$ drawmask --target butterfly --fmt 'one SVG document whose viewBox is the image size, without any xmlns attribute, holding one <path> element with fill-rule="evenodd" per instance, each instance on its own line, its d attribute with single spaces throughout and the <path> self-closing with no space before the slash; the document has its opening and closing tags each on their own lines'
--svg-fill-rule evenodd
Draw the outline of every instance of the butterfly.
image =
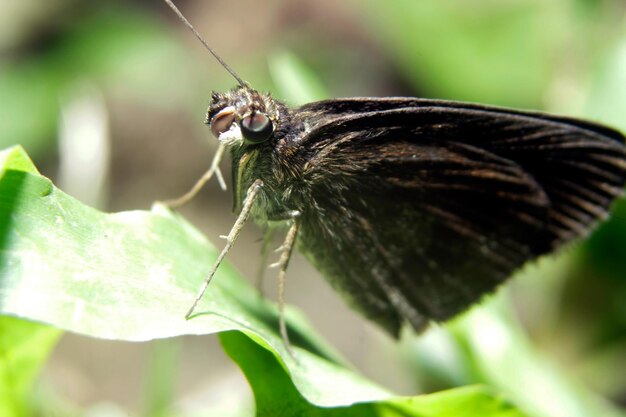
<svg viewBox="0 0 626 417">
<path fill-rule="evenodd" d="M 280 259 L 279 288 L 281 310 L 286 269 L 294 246 L 304 254 L 351 306 L 396 337 L 405 321 L 419 332 L 432 321 L 442 322 L 456 315 L 493 291 L 527 261 L 554 251 L 573 240 L 586 236 L 598 221 L 607 217 L 613 201 L 621 195 L 626 181 L 625 136 L 610 127 L 574 118 L 460 102 L 403 97 L 330 99 L 293 108 L 248 86 L 202 41 L 240 84 L 229 92 L 212 94 L 206 121 L 220 145 L 216 159 L 195 190 L 215 172 L 224 152 L 231 152 L 235 210 L 240 214 L 220 255 L 187 316 L 191 315 L 214 273 L 250 216 L 262 224 L 287 223 L 289 227 Z M 287 338 L 281 314 L 281 333 Z"/>
</svg>

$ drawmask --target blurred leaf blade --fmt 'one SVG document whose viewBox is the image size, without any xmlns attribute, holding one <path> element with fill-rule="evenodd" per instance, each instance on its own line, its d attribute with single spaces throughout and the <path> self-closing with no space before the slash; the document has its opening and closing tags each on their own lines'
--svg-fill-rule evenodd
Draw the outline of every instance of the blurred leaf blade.
<svg viewBox="0 0 626 417">
<path fill-rule="evenodd" d="M 30 415 L 29 395 L 39 370 L 45 362 L 61 333 L 59 329 L 10 317 L 0 316 L 0 416 L 26 416 Z"/>
<path fill-rule="evenodd" d="M 172 414 L 170 409 L 173 402 L 175 387 L 175 381 L 176 369 L 180 361 L 181 339 L 170 338 L 158 341 L 152 345 L 148 365 L 148 371 L 145 384 L 144 407 L 145 410 L 143 415 L 147 417 L 166 417 Z"/>
<path fill-rule="evenodd" d="M 541 101 L 550 81 L 556 58 L 555 50 L 567 29 L 568 17 L 561 2 L 522 1 L 494 2 L 489 0 L 470 3 L 456 0 L 447 0 L 435 2 L 417 2 L 409 0 L 399 0 L 385 3 L 373 1 L 365 2 L 366 16 L 409 80 L 420 90 L 431 96 L 522 107 L 541 108 Z"/>
<path fill-rule="evenodd" d="M 298 57 L 287 51 L 283 51 L 273 55 L 269 62 L 270 72 L 278 91 L 279 95 L 285 99 L 290 105 L 295 106 L 302 105 L 312 101 L 322 100 L 329 97 L 328 93 L 316 75 L 311 69 L 304 65 Z"/>
<path fill-rule="evenodd" d="M 591 90 L 585 108 L 585 114 L 598 120 L 607 123 L 611 123 L 618 127 L 623 131 L 626 131 L 626 106 L 623 105 L 626 101 L 626 33 L 611 46 L 593 74 Z M 624 23 L 626 26 L 626 17 Z"/>
<path fill-rule="evenodd" d="M 481 308 L 472 310 L 454 322 L 453 328 L 461 343 L 467 347 L 469 355 L 485 383 L 507 393 L 516 404 L 533 416 L 542 417 L 583 417 L 593 415 L 620 417 L 625 416 L 618 409 L 603 401 L 547 358 L 538 353 L 518 321 L 509 314 L 503 314 L 503 302 L 498 303 L 489 303 Z M 549 268 L 561 268 L 557 262 Z"/>
</svg>

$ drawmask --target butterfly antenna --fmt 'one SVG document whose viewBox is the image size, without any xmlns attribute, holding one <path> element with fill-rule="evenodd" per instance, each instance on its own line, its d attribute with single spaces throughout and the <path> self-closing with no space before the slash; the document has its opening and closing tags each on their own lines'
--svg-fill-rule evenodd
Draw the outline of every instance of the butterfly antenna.
<svg viewBox="0 0 626 417">
<path fill-rule="evenodd" d="M 164 0 L 171 9 L 176 13 L 179 18 L 193 33 L 200 41 L 204 46 L 216 59 L 237 81 L 241 85 L 239 86 L 245 87 L 245 82 L 234 71 L 208 44 L 200 34 L 188 20 L 184 16 L 171 0 Z"/>
</svg>

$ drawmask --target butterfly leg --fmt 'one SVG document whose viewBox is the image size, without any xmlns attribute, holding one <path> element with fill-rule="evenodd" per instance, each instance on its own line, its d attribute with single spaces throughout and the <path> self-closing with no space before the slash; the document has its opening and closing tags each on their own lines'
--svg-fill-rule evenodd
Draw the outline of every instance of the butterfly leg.
<svg viewBox="0 0 626 417">
<path fill-rule="evenodd" d="M 289 353 L 293 356 L 287 330 L 284 313 L 285 301 L 285 294 L 286 272 L 296 240 L 299 226 L 299 221 L 300 211 L 292 211 L 288 213 L 292 222 L 287 234 L 284 242 L 280 249 L 282 252 L 280 259 L 276 265 L 280 268 L 278 278 L 278 296 L 279 318 L 279 328 L 281 336 Z"/>
<path fill-rule="evenodd" d="M 271 245 L 274 239 L 276 228 L 271 226 L 267 226 L 267 228 L 264 232 L 262 240 L 261 258 L 258 269 L 256 275 L 256 286 L 258 291 L 261 296 L 264 296 L 263 286 L 264 280 L 265 270 L 267 266 L 267 262 L 270 252 Z"/>
<path fill-rule="evenodd" d="M 229 252 L 250 215 L 254 203 L 264 183 L 258 178 L 250 187 L 247 192 L 241 211 L 236 221 L 228 235 L 225 236 L 226 244 L 211 268 L 196 297 L 191 307 L 186 314 L 184 318 L 189 319 L 192 315 L 194 310 L 202 297 L 219 266 L 228 252 Z"/>
<path fill-rule="evenodd" d="M 194 198 L 204 185 L 215 175 L 222 190 L 226 190 L 226 185 L 222 174 L 219 168 L 219 165 L 225 152 L 226 146 L 222 144 L 220 144 L 213 159 L 209 169 L 205 172 L 199 180 L 194 184 L 190 190 L 178 198 L 166 200 L 163 203 L 168 206 L 173 208 L 182 206 Z"/>
</svg>

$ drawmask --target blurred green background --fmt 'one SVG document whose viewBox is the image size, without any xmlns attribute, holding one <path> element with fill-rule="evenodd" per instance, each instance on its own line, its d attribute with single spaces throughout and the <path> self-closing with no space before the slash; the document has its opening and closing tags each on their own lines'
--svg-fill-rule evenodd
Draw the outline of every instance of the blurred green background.
<svg viewBox="0 0 626 417">
<path fill-rule="evenodd" d="M 619 0 L 389 0 L 202 1 L 178 1 L 183 12 L 237 73 L 259 90 L 267 90 L 295 105 L 307 100 L 330 97 L 407 95 L 472 101 L 575 115 L 607 123 L 626 131 L 626 4 Z M 107 211 L 149 208 L 152 201 L 184 193 L 206 168 L 216 147 L 202 121 L 211 90 L 225 90 L 235 84 L 161 1 L 1 0 L 0 5 L 0 148 L 22 143 L 44 174 L 73 196 Z M 319 330 L 367 376 L 406 396 L 480 381 L 505 389 L 534 416 L 585 416 L 592 409 L 623 416 L 626 399 L 626 205 L 620 201 L 610 219 L 588 240 L 523 271 L 489 306 L 420 338 L 394 342 L 348 309 L 312 268 L 297 255 L 290 267 L 287 301 L 302 308 Z M 65 334 L 44 369 L 32 398 L 41 416 L 54 409 L 60 415 L 114 416 L 132 414 L 157 415 L 162 409 L 178 410 L 167 415 L 247 415 L 252 399 L 238 369 L 225 358 L 213 336 L 147 344 L 115 343 Z M 231 226 L 230 196 L 213 183 L 182 212 L 213 239 Z M 255 275 L 260 231 L 250 225 L 233 253 L 232 261 L 248 278 Z M 499 341 L 496 330 L 503 322 L 515 355 L 504 360 L 491 350 Z M 275 295 L 275 280 L 268 274 L 266 294 Z M 158 379 L 172 383 L 165 393 L 159 392 Z M 553 391 L 556 385 L 576 388 Z"/>
</svg>

